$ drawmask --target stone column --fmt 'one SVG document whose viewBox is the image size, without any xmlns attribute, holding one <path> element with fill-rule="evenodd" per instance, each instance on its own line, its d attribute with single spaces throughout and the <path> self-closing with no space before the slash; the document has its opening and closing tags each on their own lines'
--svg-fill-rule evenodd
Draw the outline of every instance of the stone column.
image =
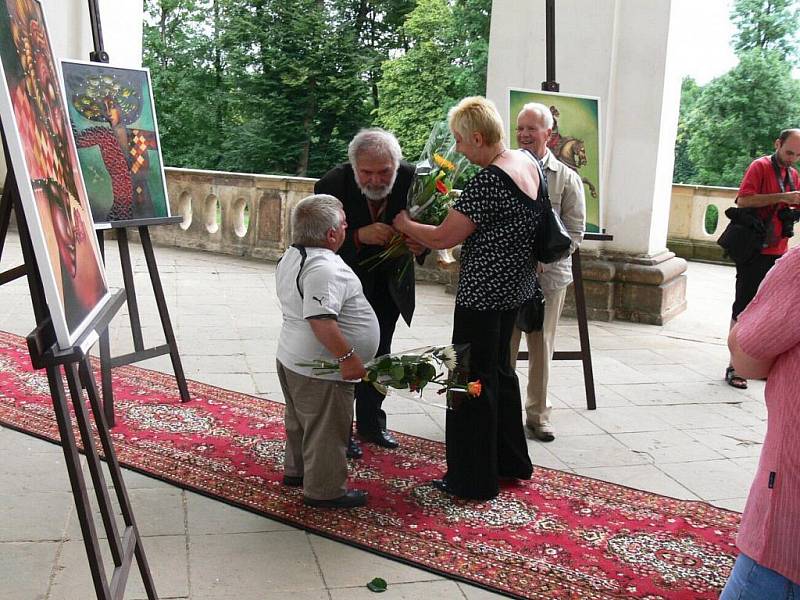
<svg viewBox="0 0 800 600">
<path fill-rule="evenodd" d="M 602 225 L 615 239 L 611 242 L 585 242 L 582 247 L 584 279 L 592 318 L 608 320 L 615 318 L 661 324 L 685 309 L 685 261 L 667 250 L 666 246 L 681 77 L 669 48 L 675 41 L 669 34 L 676 20 L 676 6 L 686 0 L 560 0 L 556 4 L 556 78 L 564 93 L 600 96 L 602 160 Z M 486 96 L 497 102 L 505 121 L 508 117 L 508 88 L 539 90 L 546 75 L 544 0 L 522 3 L 515 0 L 493 0 Z"/>
</svg>

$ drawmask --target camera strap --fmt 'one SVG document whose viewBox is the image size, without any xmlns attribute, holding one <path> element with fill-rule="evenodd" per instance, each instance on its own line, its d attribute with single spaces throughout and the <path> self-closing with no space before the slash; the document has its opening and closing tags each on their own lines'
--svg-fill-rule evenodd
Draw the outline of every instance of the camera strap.
<svg viewBox="0 0 800 600">
<path fill-rule="evenodd" d="M 791 191 L 795 191 L 794 181 L 791 176 L 792 168 L 787 166 L 785 177 L 781 178 L 781 170 L 777 160 L 776 153 L 771 156 L 771 162 L 778 186 L 781 193 L 786 193 L 787 188 Z"/>
</svg>

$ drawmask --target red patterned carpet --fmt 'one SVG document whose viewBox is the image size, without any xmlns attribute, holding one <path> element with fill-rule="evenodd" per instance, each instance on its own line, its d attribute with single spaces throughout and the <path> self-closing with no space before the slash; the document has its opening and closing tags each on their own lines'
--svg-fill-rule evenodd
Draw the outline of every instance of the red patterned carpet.
<svg viewBox="0 0 800 600">
<path fill-rule="evenodd" d="M 347 512 L 304 508 L 300 490 L 281 486 L 283 450 L 282 404 L 189 381 L 192 402 L 180 405 L 173 377 L 131 366 L 114 369 L 117 424 L 113 431 L 120 461 L 133 469 L 269 517 L 454 578 L 520 598 L 620 599 L 717 598 L 730 572 L 735 557 L 734 538 L 740 515 L 697 502 L 680 501 L 537 466 L 532 482 L 507 485 L 497 499 L 483 503 L 452 500 L 428 484 L 443 472 L 444 445 L 399 433 L 400 451 L 385 451 L 366 445 L 364 459 L 351 462 L 351 474 L 356 486 L 370 491 L 369 506 Z M 21 338 L 0 332 L 0 423 L 52 441 L 58 437 L 44 372 L 32 374 L 28 354 Z"/>
</svg>

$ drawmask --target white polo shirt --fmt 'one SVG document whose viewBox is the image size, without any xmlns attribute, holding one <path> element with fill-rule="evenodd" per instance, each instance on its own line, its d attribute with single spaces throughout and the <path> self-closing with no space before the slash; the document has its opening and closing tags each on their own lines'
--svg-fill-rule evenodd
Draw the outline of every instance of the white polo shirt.
<svg viewBox="0 0 800 600">
<path fill-rule="evenodd" d="M 276 288 L 283 316 L 283 322 L 278 343 L 277 358 L 284 367 L 302 375 L 324 379 L 341 380 L 339 373 L 321 375 L 313 372 L 311 368 L 300 366 L 296 364 L 316 360 L 335 361 L 335 357 L 321 344 L 314 334 L 307 319 L 316 317 L 335 318 L 344 337 L 365 364 L 374 357 L 379 341 L 379 325 L 374 312 L 363 293 L 361 282 L 349 266 L 336 253 L 326 248 L 306 247 L 307 257 L 298 282 L 303 293 L 302 299 L 297 286 L 297 277 L 301 261 L 301 253 L 297 248 L 289 247 L 276 268 Z"/>
</svg>

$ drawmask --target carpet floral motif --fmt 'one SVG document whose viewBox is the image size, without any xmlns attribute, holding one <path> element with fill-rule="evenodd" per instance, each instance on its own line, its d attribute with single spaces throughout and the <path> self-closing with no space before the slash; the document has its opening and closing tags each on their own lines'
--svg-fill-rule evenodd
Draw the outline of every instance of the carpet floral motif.
<svg viewBox="0 0 800 600">
<path fill-rule="evenodd" d="M 717 598 L 735 561 L 734 539 L 740 515 L 699 502 L 681 501 L 537 466 L 530 482 L 506 483 L 497 499 L 485 502 L 463 501 L 446 496 L 429 484 L 445 469 L 443 444 L 397 433 L 402 447 L 394 452 L 366 445 L 363 459 L 350 462 L 352 485 L 370 492 L 368 506 L 350 511 L 320 510 L 303 506 L 301 490 L 282 486 L 283 439 L 282 404 L 190 381 L 191 403 L 181 405 L 173 377 L 129 366 L 114 369 L 117 426 L 111 432 L 122 465 L 223 501 L 350 544 L 515 597 L 538 599 L 609 599 L 632 598 L 651 600 Z M 33 372 L 23 339 L 0 331 L 0 423 L 49 440 L 59 440 L 44 372 Z"/>
</svg>

